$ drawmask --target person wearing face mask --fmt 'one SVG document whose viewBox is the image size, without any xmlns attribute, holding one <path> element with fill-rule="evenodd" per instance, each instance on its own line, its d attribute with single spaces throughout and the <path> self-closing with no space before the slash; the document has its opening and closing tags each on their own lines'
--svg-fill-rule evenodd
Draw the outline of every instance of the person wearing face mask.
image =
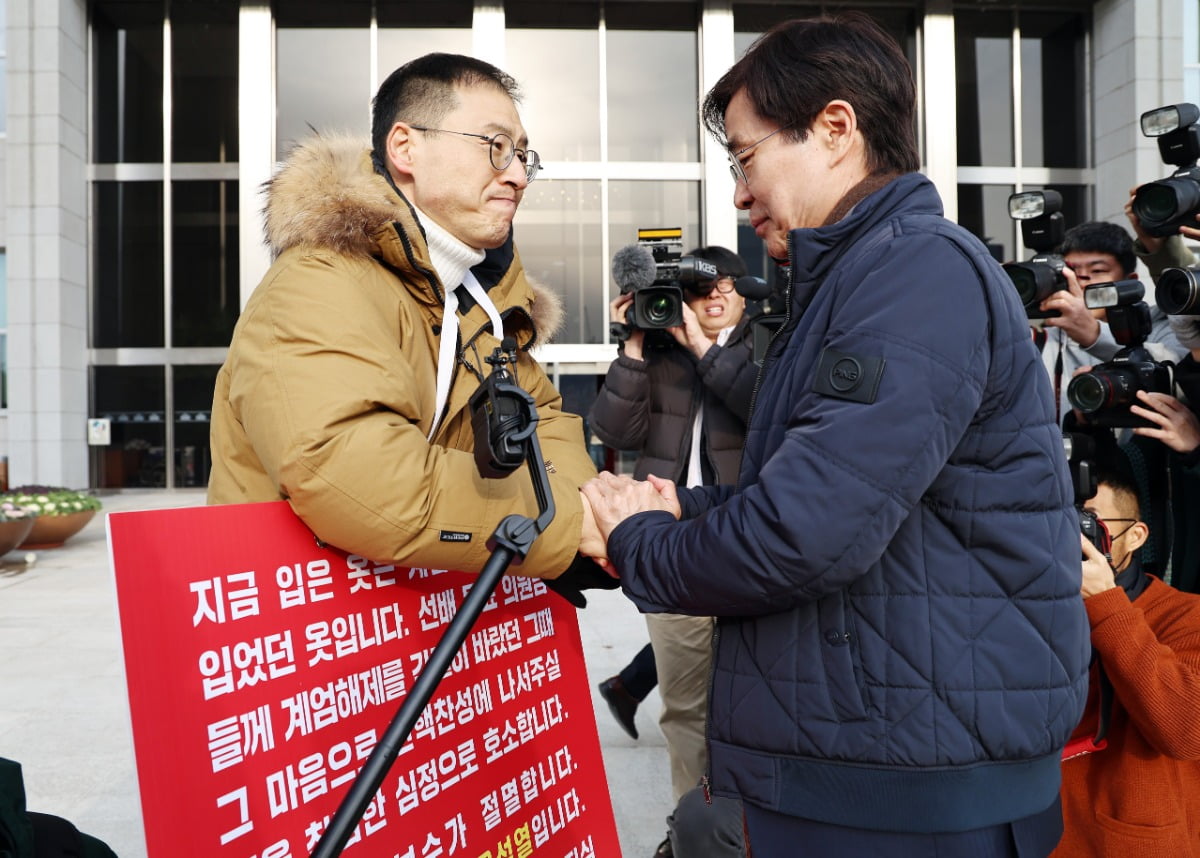
<svg viewBox="0 0 1200 858">
<path fill-rule="evenodd" d="M 711 262 L 718 270 L 718 279 L 685 291 L 682 326 L 666 329 L 670 336 L 633 329 L 611 366 L 588 416 L 591 429 L 605 444 L 616 449 L 639 451 L 633 475 L 640 480 L 651 474 L 687 486 L 736 483 L 757 368 L 753 361 L 750 320 L 744 316 L 745 300 L 734 288 L 734 280 L 747 272 L 743 261 L 727 247 L 709 246 L 694 249 L 687 254 Z M 675 801 L 698 784 L 706 765 L 705 729 L 713 618 L 670 614 L 646 614 L 663 708 L 658 722 L 666 739 Z M 612 321 L 624 322 L 634 294 L 626 293 L 611 301 Z M 629 694 L 612 679 L 605 682 L 601 695 Z M 672 855 L 669 837 L 660 846 L 657 855 Z"/>
<path fill-rule="evenodd" d="M 1200 724 L 1193 714 L 1200 709 L 1200 596 L 1181 592 L 1144 572 L 1136 552 L 1151 534 L 1141 518 L 1135 476 L 1121 454 L 1111 447 L 1106 457 L 1097 456 L 1097 492 L 1083 505 L 1106 525 L 1112 544 L 1107 557 L 1088 539 L 1082 539 L 1082 594 L 1090 625 L 1093 650 L 1088 705 L 1065 751 L 1062 772 L 1063 837 L 1053 855 L 1057 858 L 1166 855 L 1181 858 L 1200 855 Z"/>
</svg>

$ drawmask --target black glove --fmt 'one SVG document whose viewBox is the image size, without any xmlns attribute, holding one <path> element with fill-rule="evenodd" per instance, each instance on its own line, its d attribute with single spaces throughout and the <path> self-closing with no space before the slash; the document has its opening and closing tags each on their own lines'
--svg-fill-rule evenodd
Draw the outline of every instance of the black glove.
<svg viewBox="0 0 1200 858">
<path fill-rule="evenodd" d="M 561 575 L 553 579 L 547 578 L 542 579 L 547 588 L 557 593 L 577 608 L 586 608 L 587 601 L 582 591 L 586 589 L 616 589 L 620 587 L 620 581 L 612 576 L 590 558 L 578 553 L 574 560 Z"/>
</svg>

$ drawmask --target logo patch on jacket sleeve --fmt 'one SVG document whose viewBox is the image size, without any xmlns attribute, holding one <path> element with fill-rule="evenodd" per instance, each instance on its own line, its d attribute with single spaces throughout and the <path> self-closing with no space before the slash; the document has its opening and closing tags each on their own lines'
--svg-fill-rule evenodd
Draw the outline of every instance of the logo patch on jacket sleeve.
<svg viewBox="0 0 1200 858">
<path fill-rule="evenodd" d="M 446 531 L 444 530 L 440 532 L 440 541 L 447 542 L 470 542 L 472 539 L 472 535 L 470 532 L 456 531 Z"/>
<path fill-rule="evenodd" d="M 884 358 L 845 353 L 827 347 L 822 353 L 818 366 L 813 390 L 820 394 L 845 400 L 870 404 L 875 400 L 885 364 Z"/>
</svg>

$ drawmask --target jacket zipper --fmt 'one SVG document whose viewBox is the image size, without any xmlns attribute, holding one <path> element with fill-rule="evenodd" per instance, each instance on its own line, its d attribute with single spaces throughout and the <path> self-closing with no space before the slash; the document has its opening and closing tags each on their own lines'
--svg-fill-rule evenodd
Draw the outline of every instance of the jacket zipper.
<svg viewBox="0 0 1200 858">
<path fill-rule="evenodd" d="M 425 276 L 437 300 L 444 306 L 445 300 L 444 290 L 439 288 L 439 282 L 433 271 L 425 268 L 417 262 L 413 249 L 406 233 L 398 222 L 392 221 L 392 227 L 400 240 L 410 264 L 415 271 Z"/>
<path fill-rule="evenodd" d="M 711 785 L 711 774 L 712 770 L 711 751 L 712 697 L 716 664 L 716 656 L 720 635 L 720 621 L 714 617 L 713 631 L 711 636 L 712 664 L 708 677 L 707 710 L 705 724 L 705 770 L 701 778 L 701 786 L 706 806 L 712 804 Z"/>
<path fill-rule="evenodd" d="M 793 242 L 789 236 L 788 247 L 788 283 L 785 292 L 785 304 L 784 321 L 774 333 L 768 343 L 762 366 L 756 377 L 749 410 L 746 421 L 747 428 L 753 417 L 762 380 L 770 361 L 773 346 L 780 333 L 788 326 L 791 318 L 791 302 L 793 287 L 793 274 L 795 270 Z M 708 714 L 705 725 L 705 744 L 706 750 L 705 771 L 700 780 L 706 805 L 711 805 L 711 781 L 712 763 L 711 758 L 712 696 L 715 677 L 716 659 L 720 637 L 720 620 L 714 619 L 712 642 L 713 669 L 709 672 L 708 685 Z M 740 472 L 736 490 L 742 490 L 744 477 Z"/>
</svg>

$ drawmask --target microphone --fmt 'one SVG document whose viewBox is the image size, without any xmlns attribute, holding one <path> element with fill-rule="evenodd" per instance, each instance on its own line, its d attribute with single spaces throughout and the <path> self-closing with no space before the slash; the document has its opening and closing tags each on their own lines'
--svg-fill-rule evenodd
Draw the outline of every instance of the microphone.
<svg viewBox="0 0 1200 858">
<path fill-rule="evenodd" d="M 619 249 L 613 256 L 611 270 L 613 278 L 623 294 L 652 285 L 656 278 L 656 265 L 652 252 L 643 245 L 633 244 Z"/>
<path fill-rule="evenodd" d="M 764 279 L 750 275 L 745 275 L 736 279 L 734 284 L 736 292 L 748 300 L 762 300 L 770 297 L 772 291 Z"/>
</svg>

